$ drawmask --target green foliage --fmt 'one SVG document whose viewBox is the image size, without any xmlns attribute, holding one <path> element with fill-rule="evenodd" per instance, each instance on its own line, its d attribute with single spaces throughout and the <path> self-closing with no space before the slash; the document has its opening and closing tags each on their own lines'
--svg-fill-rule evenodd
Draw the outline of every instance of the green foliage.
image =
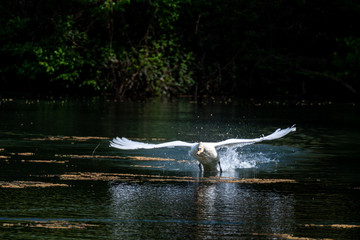
<svg viewBox="0 0 360 240">
<path fill-rule="evenodd" d="M 34 51 L 39 60 L 39 64 L 53 80 L 61 82 L 67 86 L 90 86 L 95 90 L 114 90 L 119 97 L 140 96 L 144 97 L 155 96 L 168 96 L 186 91 L 193 83 L 192 72 L 188 69 L 193 59 L 191 53 L 187 53 L 179 44 L 175 42 L 176 36 L 172 34 L 162 35 L 159 40 L 152 40 L 152 36 L 147 35 L 146 44 L 135 46 L 130 45 L 120 46 L 113 43 L 113 37 L 116 33 L 114 26 L 117 17 L 122 15 L 130 1 L 124 1 L 106 0 L 94 11 L 98 13 L 104 12 L 106 15 L 100 15 L 98 19 L 99 23 L 106 24 L 109 38 L 107 42 L 96 43 L 100 48 L 96 50 L 90 50 L 91 44 L 87 33 L 78 29 L 72 16 L 68 16 L 65 20 L 60 19 L 57 23 L 57 29 L 61 30 L 61 35 L 58 40 L 60 46 L 53 48 L 49 46 L 45 48 L 39 47 Z M 153 14 L 159 13 L 163 18 L 159 17 L 157 25 L 162 29 L 171 25 L 176 21 L 178 12 L 172 13 L 168 16 L 160 10 L 161 4 L 168 4 L 173 11 L 177 6 L 171 1 L 153 3 L 155 9 Z M 85 69 L 97 69 L 89 74 L 84 74 Z M 166 13 L 173 12 L 166 8 Z"/>
<path fill-rule="evenodd" d="M 151 11 L 146 13 L 155 21 L 148 22 L 148 28 L 154 30 L 151 32 L 146 32 L 143 39 L 144 43 L 139 45 L 130 45 L 118 46 L 111 44 L 107 47 L 101 49 L 103 62 L 97 77 L 107 80 L 106 88 L 114 89 L 118 97 L 123 98 L 131 96 L 143 97 L 164 96 L 169 96 L 184 92 L 194 83 L 191 68 L 194 60 L 191 52 L 185 50 L 179 43 L 178 38 L 174 32 L 174 23 L 178 20 L 180 4 L 181 1 L 172 1 L 165 0 L 150 2 Z M 119 12 L 125 11 L 124 6 L 130 2 L 124 1 L 105 1 L 103 8 L 106 11 L 111 11 L 113 15 Z M 109 27 L 114 24 L 114 19 L 107 19 Z M 110 43 L 114 34 L 110 28 L 109 29 Z M 114 9 L 110 6 L 122 6 Z M 164 32 L 158 37 L 159 32 Z M 138 1 L 142 4 L 146 1 Z"/>
<path fill-rule="evenodd" d="M 95 90 L 99 90 L 99 88 L 95 81 L 82 81 L 81 79 L 84 68 L 86 64 L 92 65 L 90 59 L 86 60 L 82 49 L 88 40 L 86 33 L 80 31 L 74 27 L 73 16 L 67 16 L 67 19 L 60 19 L 56 22 L 56 26 L 59 30 L 58 35 L 54 42 L 50 45 L 47 45 L 34 47 L 34 53 L 38 59 L 38 63 L 43 69 L 52 81 L 58 81 L 68 88 L 73 86 L 80 87 L 84 85 L 92 85 Z"/>
<path fill-rule="evenodd" d="M 100 9 L 107 12 L 116 11 L 118 10 L 123 11 L 125 5 L 130 4 L 131 1 L 129 0 L 105 0 L 100 7 Z"/>
<path fill-rule="evenodd" d="M 193 60 L 192 53 L 188 53 L 172 40 L 168 41 L 164 39 L 156 41 L 151 41 L 151 44 L 141 47 L 137 49 L 133 48 L 115 53 L 114 50 L 106 49 L 102 49 L 104 60 L 103 67 L 99 73 L 101 77 L 106 78 L 105 74 L 112 75 L 108 80 L 110 87 L 116 89 L 118 96 L 122 98 L 134 95 L 141 97 L 162 96 L 169 96 L 186 91 L 193 83 L 191 67 Z"/>
<path fill-rule="evenodd" d="M 328 4 L 313 1 L 249 0 L 212 1 L 200 0 L 195 1 L 185 0 L 81 0 L 59 1 L 52 0 L 26 1 L 2 0 L 0 4 L 0 57 L 7 60 L 0 63 L 0 86 L 11 85 L 9 80 L 17 82 L 26 89 L 30 86 L 37 90 L 44 86 L 44 93 L 49 89 L 56 91 L 89 91 L 93 94 L 110 94 L 120 98 L 128 98 L 169 96 L 197 91 L 197 95 L 232 95 L 251 96 L 255 94 L 262 95 L 268 93 L 281 95 L 302 93 L 304 81 L 313 84 L 319 78 L 339 82 L 353 93 L 359 86 L 360 38 L 356 31 L 360 26 L 356 20 L 360 13 L 360 5 L 352 1 L 335 0 Z M 321 91 L 321 84 L 314 84 L 316 91 Z"/>
<path fill-rule="evenodd" d="M 82 65 L 84 64 L 84 60 L 77 53 L 72 51 L 65 47 L 64 50 L 60 47 L 52 51 L 47 49 L 45 50 L 40 47 L 33 52 L 38 56 L 39 60 L 39 65 L 44 67 L 46 72 L 50 75 L 53 80 L 61 80 L 68 81 L 73 84 L 80 76 L 81 70 Z"/>
<path fill-rule="evenodd" d="M 131 59 L 136 61 L 130 64 L 134 66 L 135 73 L 137 73 L 140 81 L 146 81 L 146 92 L 151 92 L 156 95 L 161 96 L 166 96 L 180 92 L 184 92 L 193 84 L 192 73 L 190 69 L 193 60 L 191 52 L 187 53 L 176 43 L 172 39 L 168 40 L 165 38 L 152 42 L 150 46 L 139 49 L 137 57 Z"/>
<path fill-rule="evenodd" d="M 33 58 L 32 51 L 33 47 L 31 43 L 27 41 L 23 41 L 21 38 L 22 33 L 29 27 L 30 18 L 23 18 L 19 16 L 14 16 L 9 19 L 6 23 L 2 24 L 2 31 L 0 31 L 0 40 L 3 44 L 0 45 L 0 53 L 6 56 L 6 61 L 3 61 L 11 64 L 6 64 L 0 67 L 0 72 L 4 75 L 8 72 L 15 72 L 21 77 L 26 77 L 32 79 L 34 79 L 38 70 L 36 66 L 33 62 Z M 16 58 L 21 58 L 23 61 L 15 61 Z M 17 41 L 14 39 L 19 39 Z"/>
</svg>

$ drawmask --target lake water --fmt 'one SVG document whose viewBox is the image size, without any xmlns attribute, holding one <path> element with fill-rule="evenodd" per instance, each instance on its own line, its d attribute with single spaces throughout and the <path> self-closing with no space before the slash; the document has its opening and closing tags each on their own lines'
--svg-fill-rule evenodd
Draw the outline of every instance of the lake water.
<svg viewBox="0 0 360 240">
<path fill-rule="evenodd" d="M 0 107 L 0 239 L 272 239 L 359 239 L 360 229 L 360 107 L 355 104 L 312 103 L 300 102 L 287 107 L 277 103 L 227 104 L 198 104 L 185 101 L 166 103 L 121 103 L 101 101 L 42 101 L 1 99 Z M 283 138 L 220 152 L 222 165 L 225 171 L 221 174 L 202 174 L 186 148 L 173 148 L 125 151 L 109 147 L 109 140 L 116 136 L 154 143 L 175 140 L 194 142 L 200 141 L 218 141 L 230 138 L 254 138 L 272 133 L 278 128 L 285 128 L 295 124 L 298 130 Z"/>
</svg>

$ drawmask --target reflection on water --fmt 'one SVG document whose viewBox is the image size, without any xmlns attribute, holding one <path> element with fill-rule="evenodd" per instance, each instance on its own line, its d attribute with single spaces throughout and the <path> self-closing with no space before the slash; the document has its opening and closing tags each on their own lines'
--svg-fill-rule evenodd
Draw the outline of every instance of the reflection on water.
<svg viewBox="0 0 360 240">
<path fill-rule="evenodd" d="M 0 101 L 0 203 L 0 239 L 73 239 L 77 238 L 96 239 L 329 239 L 357 239 L 360 227 L 360 160 L 360 129 L 358 125 L 360 114 L 357 105 L 287 106 L 222 105 L 218 104 L 199 105 L 181 101 L 170 103 L 116 103 L 96 101 L 37 101 Z M 213 176 L 199 173 L 197 164 L 188 154 L 188 149 L 183 148 L 125 151 L 109 148 L 109 140 L 116 136 L 124 136 L 137 140 L 157 143 L 170 140 L 197 141 L 219 141 L 228 138 L 254 138 L 288 126 L 297 123 L 297 131 L 281 139 L 236 149 L 220 150 L 220 156 L 224 172 Z"/>
<path fill-rule="evenodd" d="M 258 191 L 249 187 L 244 187 L 234 183 L 230 184 L 222 183 L 211 184 L 191 183 L 181 185 L 169 184 L 165 185 L 159 184 L 129 184 L 123 183 L 110 186 L 112 204 L 110 211 L 118 223 L 113 234 L 117 238 L 139 234 L 144 224 L 157 225 L 157 224 L 168 225 L 166 231 L 176 231 L 179 237 L 190 236 L 194 238 L 214 237 L 220 235 L 245 236 L 251 233 L 275 233 L 284 232 L 289 233 L 293 231 L 291 227 L 294 216 L 294 196 L 281 193 Z M 157 236 L 164 236 L 164 229 L 156 229 L 152 232 L 146 232 L 151 239 Z M 124 229 L 129 230 L 124 233 Z"/>
</svg>

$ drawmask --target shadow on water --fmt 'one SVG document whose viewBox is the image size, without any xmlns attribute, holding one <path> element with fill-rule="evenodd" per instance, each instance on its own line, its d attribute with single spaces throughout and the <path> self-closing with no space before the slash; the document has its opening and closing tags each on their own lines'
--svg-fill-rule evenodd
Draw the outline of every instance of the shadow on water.
<svg viewBox="0 0 360 240">
<path fill-rule="evenodd" d="M 221 105 L 213 104 L 202 106 L 186 102 L 141 104 L 133 103 L 46 101 L 9 101 L 1 100 L 0 106 L 0 239 L 76 238 L 99 239 L 205 239 L 209 238 L 224 239 L 353 239 L 357 237 L 360 225 L 360 215 L 359 143 L 360 130 L 358 126 L 359 112 L 356 105 L 334 106 L 279 106 Z M 217 141 L 229 138 L 253 138 L 272 132 L 276 129 L 290 126 L 297 123 L 297 131 L 281 139 L 248 146 L 219 151 L 224 173 L 200 174 L 196 163 L 183 148 L 125 151 L 109 148 L 109 140 L 116 136 L 124 136 L 135 140 L 155 143 L 179 139 L 185 141 Z"/>
</svg>

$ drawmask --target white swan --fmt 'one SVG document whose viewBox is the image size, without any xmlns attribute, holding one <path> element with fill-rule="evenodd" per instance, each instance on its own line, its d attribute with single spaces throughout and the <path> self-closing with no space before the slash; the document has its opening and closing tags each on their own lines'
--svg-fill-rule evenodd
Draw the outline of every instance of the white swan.
<svg viewBox="0 0 360 240">
<path fill-rule="evenodd" d="M 194 158 L 199 161 L 199 166 L 201 171 L 201 164 L 203 167 L 204 171 L 217 171 L 217 165 L 219 165 L 220 172 L 222 171 L 218 154 L 217 149 L 225 147 L 240 147 L 262 141 L 268 140 L 272 140 L 280 138 L 286 135 L 291 132 L 296 131 L 295 124 L 294 126 L 284 129 L 278 129 L 273 133 L 269 135 L 258 138 L 252 139 L 229 139 L 224 141 L 218 142 L 206 142 L 192 143 L 181 141 L 174 141 L 157 144 L 146 143 L 134 141 L 128 139 L 124 137 L 120 138 L 117 137 L 110 141 L 110 146 L 113 147 L 124 150 L 145 149 L 149 149 L 169 147 L 190 147 L 191 149 L 189 153 Z"/>
</svg>

